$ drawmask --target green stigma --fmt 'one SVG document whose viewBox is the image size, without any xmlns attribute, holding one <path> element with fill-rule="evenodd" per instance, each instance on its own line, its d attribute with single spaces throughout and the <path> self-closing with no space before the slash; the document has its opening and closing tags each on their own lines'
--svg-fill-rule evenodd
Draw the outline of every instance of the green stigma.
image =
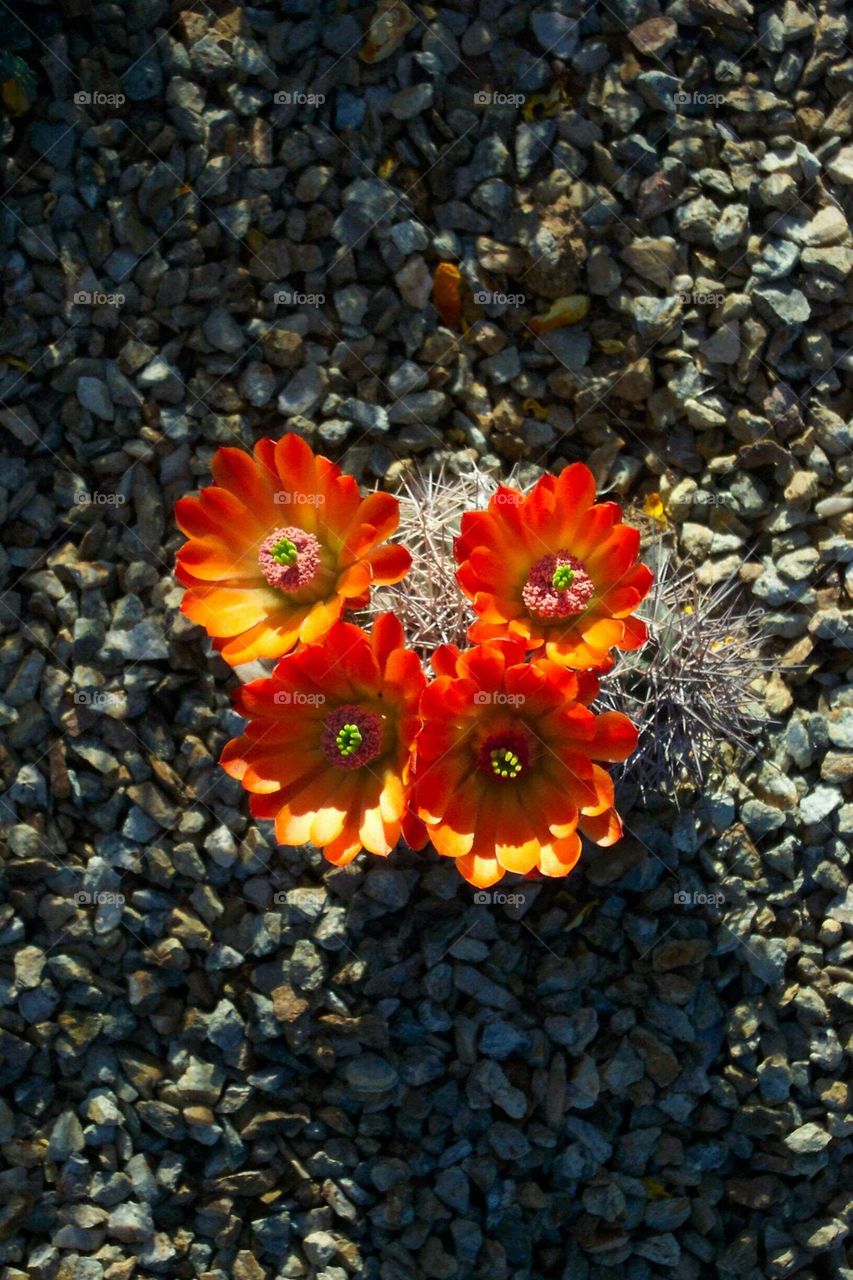
<svg viewBox="0 0 853 1280">
<path fill-rule="evenodd" d="M 491 767 L 495 776 L 506 779 L 516 778 L 521 772 L 522 766 L 518 755 L 508 748 L 496 748 L 490 752 Z"/>
<path fill-rule="evenodd" d="M 357 725 L 350 723 L 344 725 L 337 734 L 335 740 L 340 755 L 346 757 L 353 755 L 362 744 L 362 735 Z"/>
<path fill-rule="evenodd" d="M 294 542 L 287 537 L 283 537 L 271 548 L 270 553 L 273 559 L 277 564 L 284 565 L 291 565 L 295 563 L 298 557 L 298 550 Z"/>
<path fill-rule="evenodd" d="M 559 565 L 554 571 L 552 579 L 552 584 L 555 589 L 561 591 L 566 589 L 572 584 L 575 574 L 573 569 L 567 565 Z"/>
</svg>

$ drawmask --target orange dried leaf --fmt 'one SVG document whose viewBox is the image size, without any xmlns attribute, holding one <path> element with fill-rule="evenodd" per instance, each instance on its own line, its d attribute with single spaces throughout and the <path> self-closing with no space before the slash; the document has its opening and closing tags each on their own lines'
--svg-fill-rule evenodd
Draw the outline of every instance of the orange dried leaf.
<svg viewBox="0 0 853 1280">
<path fill-rule="evenodd" d="M 435 307 L 445 324 L 458 329 L 461 320 L 463 307 L 462 286 L 462 277 L 459 270 L 454 264 L 443 262 L 436 267 L 433 279 L 433 299 Z"/>
</svg>

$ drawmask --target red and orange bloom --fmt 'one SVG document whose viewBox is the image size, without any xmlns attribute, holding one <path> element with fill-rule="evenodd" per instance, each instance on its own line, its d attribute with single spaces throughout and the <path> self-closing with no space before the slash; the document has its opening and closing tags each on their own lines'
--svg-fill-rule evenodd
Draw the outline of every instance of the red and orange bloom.
<svg viewBox="0 0 853 1280">
<path fill-rule="evenodd" d="M 241 687 L 236 697 L 236 709 L 249 721 L 244 734 L 225 745 L 220 764 L 250 792 L 250 810 L 256 818 L 274 819 L 278 842 L 291 845 L 315 844 L 333 864 L 345 865 L 363 849 L 384 857 L 397 845 L 406 816 L 406 798 L 412 745 L 419 725 L 418 703 L 426 682 L 417 654 L 405 648 L 402 626 L 391 613 L 378 616 L 369 634 L 351 623 L 336 621 L 323 640 L 281 658 L 272 675 Z"/>
<path fill-rule="evenodd" d="M 465 513 L 455 545 L 458 584 L 471 600 L 478 618 L 468 633 L 474 642 L 504 637 L 522 640 L 528 650 L 542 650 L 551 661 L 579 670 L 607 670 L 612 664 L 611 649 L 636 649 L 646 640 L 646 624 L 631 615 L 651 587 L 652 572 L 638 561 L 639 531 L 619 522 L 621 511 L 616 502 L 595 503 L 595 480 L 589 469 L 580 462 L 564 468 L 559 476 L 543 475 L 527 496 L 502 484 L 491 498 L 487 510 Z"/>
<path fill-rule="evenodd" d="M 370 586 L 399 582 L 408 571 L 412 557 L 403 547 L 386 542 L 398 528 L 399 503 L 391 494 L 376 492 L 362 499 L 356 481 L 327 458 L 315 454 L 302 438 L 290 433 L 278 441 L 259 439 L 252 455 L 238 448 L 219 448 L 212 461 L 213 484 L 196 496 L 181 498 L 176 505 L 177 524 L 190 540 L 178 551 L 176 575 L 186 589 L 181 611 L 204 627 L 227 662 L 234 666 L 260 658 L 278 658 L 300 643 L 312 643 L 326 634 L 345 609 L 357 609 L 368 603 Z"/>
<path fill-rule="evenodd" d="M 592 713 L 588 705 L 598 692 L 598 680 L 590 673 L 578 673 L 548 660 L 526 661 L 524 642 L 498 639 L 461 653 L 455 646 L 442 646 L 432 658 L 436 677 L 423 694 L 420 707 L 424 723 L 416 741 L 415 764 L 410 803 L 440 855 L 453 857 L 463 878 L 484 889 L 500 880 L 507 871 L 526 874 L 536 870 L 549 877 L 567 876 L 581 854 L 581 833 L 599 845 L 610 845 L 621 837 L 621 822 L 615 810 L 613 781 L 600 762 L 623 761 L 636 747 L 637 730 L 627 717 L 617 712 Z"/>
</svg>

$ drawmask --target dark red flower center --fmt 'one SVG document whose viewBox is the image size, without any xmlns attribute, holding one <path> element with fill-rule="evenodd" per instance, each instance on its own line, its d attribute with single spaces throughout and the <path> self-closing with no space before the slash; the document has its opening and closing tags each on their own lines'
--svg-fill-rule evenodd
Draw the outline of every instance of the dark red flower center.
<svg viewBox="0 0 853 1280">
<path fill-rule="evenodd" d="M 295 591 L 310 585 L 316 578 L 321 562 L 321 547 L 317 538 L 312 534 L 294 527 L 275 529 L 263 542 L 259 551 L 258 560 L 262 573 L 270 585 L 281 590 Z"/>
<path fill-rule="evenodd" d="M 478 766 L 490 776 L 501 782 L 511 782 L 524 775 L 529 767 L 529 748 L 526 736 L 520 731 L 509 729 L 490 735 L 481 745 L 477 761 Z"/>
<path fill-rule="evenodd" d="M 522 591 L 522 600 L 530 613 L 544 619 L 562 618 L 582 613 L 587 607 L 595 592 L 595 585 L 580 560 L 565 549 L 541 558 L 532 568 Z"/>
<path fill-rule="evenodd" d="M 356 705 L 344 705 L 329 713 L 321 737 L 321 747 L 327 759 L 335 766 L 345 770 L 353 770 L 371 761 L 381 753 L 383 741 L 383 727 L 381 717 Z"/>
</svg>

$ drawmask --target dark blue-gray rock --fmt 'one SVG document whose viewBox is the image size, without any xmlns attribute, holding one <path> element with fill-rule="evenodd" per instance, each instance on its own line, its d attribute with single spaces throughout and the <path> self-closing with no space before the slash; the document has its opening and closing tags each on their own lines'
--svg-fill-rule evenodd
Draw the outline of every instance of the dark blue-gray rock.
<svg viewBox="0 0 853 1280">
<path fill-rule="evenodd" d="M 107 1235 L 124 1243 L 137 1243 L 147 1240 L 154 1234 L 155 1228 L 151 1210 L 148 1206 L 130 1202 L 118 1206 L 110 1212 L 107 1224 Z"/>
<path fill-rule="evenodd" d="M 379 1094 L 387 1092 L 396 1087 L 399 1080 L 398 1072 L 390 1062 L 374 1053 L 362 1053 L 346 1062 L 343 1069 L 345 1077 L 352 1088 L 360 1094 Z"/>
<path fill-rule="evenodd" d="M 796 1155 L 813 1155 L 822 1152 L 832 1140 L 826 1129 L 813 1122 L 809 1122 L 800 1126 L 787 1135 L 784 1140 L 786 1147 Z"/>
<path fill-rule="evenodd" d="M 106 421 L 112 421 L 115 416 L 115 409 L 107 385 L 100 377 L 81 377 L 78 382 L 76 390 L 77 398 L 81 405 L 99 418 Z"/>
<path fill-rule="evenodd" d="M 4 692 L 4 700 L 10 707 L 21 707 L 30 702 L 35 698 L 46 664 L 46 659 L 41 653 L 31 652 L 24 657 L 6 688 Z"/>
<path fill-rule="evenodd" d="M 325 397 L 328 381 L 328 375 L 322 367 L 316 364 L 309 364 L 298 371 L 290 380 L 278 398 L 277 405 L 279 412 L 288 417 L 293 417 L 298 415 L 309 416 L 319 407 Z"/>
<path fill-rule="evenodd" d="M 163 88 L 163 75 L 156 49 L 152 49 L 134 62 L 121 77 L 122 88 L 131 102 L 147 101 L 161 96 Z"/>
<path fill-rule="evenodd" d="M 433 86 L 428 82 L 422 82 L 402 90 L 392 96 L 389 106 L 392 115 L 399 120 L 409 120 L 427 110 L 432 104 L 434 96 Z"/>
<path fill-rule="evenodd" d="M 76 131 L 74 126 L 66 123 L 51 123 L 44 121 L 37 121 L 30 126 L 28 136 L 30 144 L 40 157 L 46 160 L 57 169 L 63 170 L 69 166 L 74 155 L 76 140 Z"/>
<path fill-rule="evenodd" d="M 47 784 L 44 776 L 36 766 L 30 763 L 21 765 L 15 777 L 15 781 L 6 793 L 6 800 L 14 804 L 18 804 L 31 809 L 47 809 Z"/>
<path fill-rule="evenodd" d="M 361 95 L 342 89 L 337 92 L 335 99 L 335 126 L 340 129 L 357 129 L 361 127 L 367 111 L 367 100 Z"/>
<path fill-rule="evenodd" d="M 554 120 L 541 120 L 528 123 L 524 122 L 517 127 L 515 137 L 515 158 L 518 177 L 523 180 L 528 177 L 537 163 L 553 145 L 556 134 L 556 126 Z"/>
<path fill-rule="evenodd" d="M 770 1055 L 759 1063 L 756 1072 L 760 1096 L 767 1104 L 775 1106 L 783 1102 L 788 1098 L 793 1082 L 793 1073 L 790 1065 L 787 1060 L 779 1055 Z"/>
<path fill-rule="evenodd" d="M 302 937 L 295 945 L 290 963 L 290 972 L 292 980 L 296 986 L 304 990 L 316 990 L 323 982 L 325 971 L 321 954 L 310 940 Z"/>
<path fill-rule="evenodd" d="M 233 1049 L 243 1040 L 245 1032 L 243 1021 L 233 1003 L 227 1000 L 221 1000 L 207 1019 L 207 1036 L 217 1047 L 223 1050 Z"/>
<path fill-rule="evenodd" d="M 787 957 L 787 950 L 784 938 L 765 938 L 755 935 L 748 935 L 742 939 L 747 964 L 753 973 L 764 982 L 772 986 L 778 984 L 784 976 Z"/>
<path fill-rule="evenodd" d="M 787 284 L 777 288 L 763 287 L 753 290 L 752 296 L 758 313 L 776 328 L 805 323 L 811 315 L 811 305 L 801 290 Z"/>
<path fill-rule="evenodd" d="M 675 108 L 674 94 L 680 89 L 681 82 L 677 77 L 660 70 L 651 70 L 640 73 L 635 82 L 636 88 L 641 97 L 652 107 L 665 112 L 673 112 Z"/>
<path fill-rule="evenodd" d="M 407 255 L 426 249 L 430 242 L 430 236 L 424 224 L 414 219 L 408 219 L 392 226 L 388 233 L 391 239 L 400 252 Z"/>
<path fill-rule="evenodd" d="M 46 1152 L 48 1159 L 59 1162 L 64 1161 L 76 1153 L 83 1150 L 85 1143 L 82 1126 L 75 1112 L 71 1110 L 66 1110 L 59 1115 L 52 1125 Z"/>
<path fill-rule="evenodd" d="M 322 37 L 324 46 L 340 56 L 346 56 L 361 44 L 363 39 L 363 31 L 361 26 L 352 14 L 343 14 L 323 24 Z"/>
<path fill-rule="evenodd" d="M 454 973 L 454 983 L 458 989 L 473 997 L 480 1003 L 494 1008 L 506 1010 L 517 1007 L 517 1001 L 511 993 L 473 967 L 458 964 Z"/>
<path fill-rule="evenodd" d="M 105 637 L 102 656 L 105 661 L 113 661 L 120 659 L 136 662 L 143 661 L 161 661 L 167 659 L 169 654 L 168 645 L 162 626 L 156 619 L 151 618 L 139 623 L 127 630 L 110 630 Z"/>
<path fill-rule="evenodd" d="M 534 12 L 531 18 L 531 25 L 536 39 L 544 53 L 554 58 L 567 59 L 571 57 L 577 47 L 579 39 L 580 18 L 550 10 Z"/>
<path fill-rule="evenodd" d="M 206 317 L 202 325 L 202 330 L 207 341 L 216 349 L 228 353 L 235 353 L 241 350 L 247 344 L 242 329 L 230 314 L 221 308 L 217 308 Z"/>
</svg>

